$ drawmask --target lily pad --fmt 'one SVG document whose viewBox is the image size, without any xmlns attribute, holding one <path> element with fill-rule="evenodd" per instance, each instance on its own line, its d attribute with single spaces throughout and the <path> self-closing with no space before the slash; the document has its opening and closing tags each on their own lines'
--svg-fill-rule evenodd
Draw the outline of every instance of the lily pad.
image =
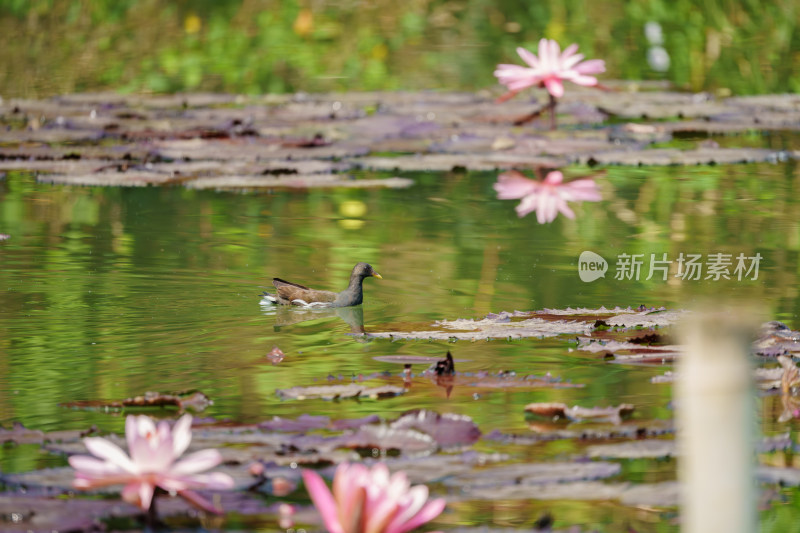
<svg viewBox="0 0 800 533">
<path fill-rule="evenodd" d="M 357 431 L 330 440 L 337 447 L 344 447 L 353 449 L 376 450 L 386 452 L 395 450 L 407 455 L 427 455 L 436 451 L 438 444 L 434 438 L 422 432 L 411 429 L 397 428 L 385 425 L 369 425 L 360 427 Z"/>
<path fill-rule="evenodd" d="M 35 532 L 71 531 L 92 532 L 106 531 L 106 527 L 102 520 L 111 516 L 120 517 L 138 515 L 141 511 L 129 504 L 123 502 L 110 500 L 93 500 L 76 498 L 51 497 L 23 494 L 0 494 L 0 513 L 3 531 L 10 533 L 18 532 L 22 533 Z"/>
<path fill-rule="evenodd" d="M 531 155 L 519 155 L 499 153 L 482 154 L 423 154 L 412 156 L 382 157 L 371 156 L 354 159 L 354 163 L 361 168 L 373 170 L 396 171 L 440 171 L 447 172 L 460 170 L 481 171 L 488 171 L 517 168 L 533 168 L 541 166 L 556 167 L 564 166 L 567 161 L 559 158 Z"/>
<path fill-rule="evenodd" d="M 293 399 L 298 400 L 318 398 L 329 400 L 342 399 L 362 399 L 366 398 L 375 399 L 389 398 L 403 394 L 405 389 L 391 385 L 387 385 L 375 387 L 369 387 L 355 383 L 347 385 L 335 385 L 300 387 L 294 387 L 287 389 L 276 389 L 276 394 L 282 399 Z"/>
<path fill-rule="evenodd" d="M 115 401 L 90 401 L 72 402 L 60 404 L 64 407 L 84 409 L 107 409 L 169 407 L 177 407 L 179 411 L 190 410 L 197 412 L 205 410 L 212 402 L 205 394 L 199 391 L 190 391 L 172 394 L 149 391 L 143 395 Z"/>
<path fill-rule="evenodd" d="M 652 439 L 650 440 L 639 440 L 628 442 L 613 444 L 594 445 L 587 448 L 586 452 L 588 456 L 592 458 L 609 459 L 633 459 L 674 457 L 676 454 L 676 448 L 675 441 L 663 439 Z"/>
<path fill-rule="evenodd" d="M 634 150 L 624 150 L 597 152 L 587 155 L 579 155 L 573 160 L 582 164 L 595 165 L 667 166 L 680 165 L 706 165 L 763 162 L 776 162 L 788 158 L 788 153 L 773 150 L 752 148 L 700 148 L 689 150 L 682 150 L 666 148 L 660 149 Z"/>
<path fill-rule="evenodd" d="M 371 415 L 357 419 L 343 419 L 332 421 L 328 416 L 316 416 L 304 414 L 296 419 L 288 419 L 275 416 L 272 420 L 263 422 L 258 425 L 259 428 L 274 431 L 305 432 L 318 429 L 329 429 L 334 430 L 355 429 L 363 425 L 379 422 L 380 418 L 376 415 Z"/>
<path fill-rule="evenodd" d="M 595 480 L 615 476 L 621 472 L 621 466 L 616 463 L 593 461 L 584 462 L 568 462 L 526 463 L 500 466 L 474 471 L 445 480 L 444 485 L 457 488 L 463 492 L 469 493 L 478 489 L 495 488 L 500 490 L 504 487 L 513 486 L 526 486 L 531 492 L 531 486 L 580 481 Z"/>
<path fill-rule="evenodd" d="M 413 180 L 406 178 L 394 177 L 379 179 L 355 179 L 351 176 L 339 174 L 321 174 L 293 175 L 289 174 L 280 177 L 266 176 L 231 176 L 203 177 L 184 182 L 187 188 L 194 189 L 234 190 L 279 189 L 283 188 L 296 189 L 327 188 L 407 188 L 414 184 Z"/>
<path fill-rule="evenodd" d="M 593 420 L 608 421 L 614 423 L 620 423 L 623 418 L 628 416 L 634 411 L 634 406 L 629 404 L 621 404 L 615 407 L 599 408 L 601 407 L 587 408 L 577 406 L 569 407 L 565 404 L 561 403 L 532 403 L 525 406 L 525 411 L 540 416 L 552 419 L 556 419 L 560 418 L 575 421 Z"/>
<path fill-rule="evenodd" d="M 391 423 L 391 427 L 397 429 L 411 428 L 425 433 L 433 438 L 441 448 L 447 449 L 452 447 L 470 445 L 476 442 L 481 437 L 481 431 L 469 416 L 447 413 L 441 414 L 425 409 L 408 411 Z"/>
<path fill-rule="evenodd" d="M 564 428 L 563 425 L 549 425 L 537 424 L 532 428 L 536 433 L 520 434 L 507 434 L 494 430 L 483 436 L 483 440 L 490 440 L 507 444 L 530 445 L 552 440 L 571 439 L 586 441 L 598 441 L 614 439 L 637 439 L 658 437 L 674 433 L 674 427 L 671 422 L 660 420 L 650 421 L 625 421 L 621 424 L 609 424 L 605 426 L 583 427 L 579 429 Z"/>
</svg>

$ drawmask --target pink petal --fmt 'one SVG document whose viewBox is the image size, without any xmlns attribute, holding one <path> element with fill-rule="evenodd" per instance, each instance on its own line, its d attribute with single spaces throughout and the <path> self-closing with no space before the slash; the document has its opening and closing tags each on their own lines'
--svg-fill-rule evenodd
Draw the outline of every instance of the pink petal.
<svg viewBox="0 0 800 533">
<path fill-rule="evenodd" d="M 563 201 L 558 204 L 558 208 L 560 212 L 564 214 L 567 218 L 573 219 L 575 218 L 575 214 L 565 201 Z"/>
<path fill-rule="evenodd" d="M 137 424 L 137 417 L 134 415 L 129 415 L 126 417 L 125 428 L 126 440 L 127 442 L 129 453 L 131 449 L 134 441 L 138 439 Z"/>
<path fill-rule="evenodd" d="M 562 66 L 561 64 L 563 70 L 569 70 L 571 69 L 584 58 L 584 54 L 576 54 L 572 56 L 562 59 Z"/>
<path fill-rule="evenodd" d="M 557 68 L 560 60 L 561 51 L 560 46 L 557 41 L 553 40 L 549 40 L 549 44 L 550 62 L 551 68 Z"/>
<path fill-rule="evenodd" d="M 498 194 L 498 199 L 516 199 L 521 198 L 536 191 L 539 185 L 535 180 L 527 179 L 524 175 L 517 171 L 511 171 L 501 173 L 498 177 L 498 181 L 492 186 Z"/>
<path fill-rule="evenodd" d="M 393 519 L 398 512 L 399 502 L 399 497 L 396 493 L 391 495 L 383 493 L 374 498 L 373 506 L 365 508 L 364 524 L 363 533 L 388 533 L 387 526 Z"/>
<path fill-rule="evenodd" d="M 428 498 L 428 488 L 424 485 L 418 485 L 408 490 L 403 502 L 394 518 L 386 528 L 385 533 L 402 533 L 406 531 L 403 526 L 417 514 L 421 510 Z"/>
<path fill-rule="evenodd" d="M 540 224 L 552 222 L 556 218 L 558 211 L 558 203 L 562 200 L 550 190 L 546 190 L 541 194 L 539 196 L 537 210 L 537 219 Z"/>
<path fill-rule="evenodd" d="M 313 502 L 322 516 L 324 522 L 326 527 L 330 533 L 345 533 L 341 525 L 338 520 L 336 503 L 330 491 L 324 481 L 317 473 L 310 470 L 303 470 L 302 475 L 306 488 Z"/>
<path fill-rule="evenodd" d="M 518 47 L 516 50 L 521 59 L 531 67 L 535 69 L 539 67 L 540 63 L 536 55 L 524 48 Z"/>
<path fill-rule="evenodd" d="M 156 433 L 157 437 L 153 442 L 157 445 L 168 440 L 171 440 L 172 436 L 171 428 L 168 422 L 163 420 L 158 423 Z"/>
<path fill-rule="evenodd" d="M 134 433 L 133 431 L 134 436 L 141 438 L 145 438 L 149 435 L 155 435 L 157 432 L 156 426 L 153 420 L 149 417 L 145 415 L 131 416 L 134 420 Z M 126 433 L 127 431 L 127 419 L 126 421 Z"/>
<path fill-rule="evenodd" d="M 498 82 L 511 88 L 512 84 L 520 88 L 526 88 L 538 84 L 540 79 L 534 70 L 516 65 L 499 65 L 493 74 L 498 78 Z"/>
<path fill-rule="evenodd" d="M 215 449 L 205 449 L 188 455 L 171 466 L 169 470 L 170 474 L 177 475 L 195 474 L 207 470 L 216 466 L 222 461 L 222 457 L 219 451 Z"/>
<path fill-rule="evenodd" d="M 564 89 L 563 84 L 559 78 L 554 77 L 550 77 L 544 80 L 544 84 L 548 91 L 553 97 L 558 98 L 562 97 L 564 93 Z"/>
<path fill-rule="evenodd" d="M 195 507 L 202 511 L 203 511 L 218 515 L 223 514 L 223 510 L 214 506 L 212 503 L 193 491 L 189 490 L 183 490 L 178 492 L 178 495 Z"/>
<path fill-rule="evenodd" d="M 142 415 L 138 416 L 129 416 L 126 420 L 126 436 L 131 459 L 136 465 L 139 472 L 157 471 L 169 465 L 171 458 L 166 463 L 157 449 L 161 442 L 161 438 L 154 422 L 147 416 Z"/>
<path fill-rule="evenodd" d="M 567 200 L 574 201 L 600 201 L 602 198 L 595 182 L 591 179 L 581 179 L 565 184 L 564 187 L 562 196 Z"/>
<path fill-rule="evenodd" d="M 515 209 L 519 217 L 521 218 L 527 215 L 532 212 L 536 209 L 538 193 L 534 193 L 529 195 L 522 198 L 521 202 L 517 205 Z"/>
<path fill-rule="evenodd" d="M 572 77 L 568 80 L 578 85 L 585 86 L 593 86 L 597 85 L 597 79 L 593 77 L 589 76 L 584 76 L 581 75 Z"/>
<path fill-rule="evenodd" d="M 529 77 L 511 81 L 506 83 L 505 84 L 508 89 L 516 94 L 518 92 L 524 89 L 538 85 L 542 82 L 539 78 Z"/>
<path fill-rule="evenodd" d="M 99 437 L 89 437 L 84 439 L 84 443 L 91 454 L 97 457 L 105 460 L 123 469 L 128 472 L 133 473 L 137 473 L 137 467 L 125 453 L 124 451 L 115 444 L 106 439 Z"/>
<path fill-rule="evenodd" d="M 576 53 L 579 47 L 578 44 L 574 43 L 570 45 L 563 51 L 563 52 L 561 56 L 562 61 L 564 61 L 571 58 L 572 55 Z"/>
<path fill-rule="evenodd" d="M 598 74 L 606 71 L 604 60 L 594 59 L 592 60 L 588 60 L 575 66 L 574 70 L 581 74 Z"/>
<path fill-rule="evenodd" d="M 181 476 L 170 474 L 172 473 L 159 476 L 157 484 L 166 490 L 171 491 L 179 491 L 194 488 L 205 488 L 215 490 L 225 490 L 233 488 L 234 484 L 233 479 L 228 474 L 217 472 L 213 472 L 208 474 L 198 474 Z"/>
<path fill-rule="evenodd" d="M 548 40 L 544 38 L 541 38 L 538 45 L 538 50 L 539 70 L 543 72 L 549 72 L 552 70 L 553 66 L 549 52 L 549 47 Z"/>
<path fill-rule="evenodd" d="M 361 527 L 362 518 L 365 513 L 367 497 L 365 488 L 370 482 L 370 472 L 363 464 L 355 463 L 342 463 L 336 470 L 333 483 L 333 494 L 337 507 L 337 516 L 340 524 L 345 531 L 358 531 Z"/>
<path fill-rule="evenodd" d="M 412 518 L 403 525 L 402 528 L 397 531 L 397 533 L 404 533 L 415 529 L 423 524 L 428 522 L 439 516 L 446 506 L 446 500 L 439 498 L 429 502 Z"/>
<path fill-rule="evenodd" d="M 142 510 L 148 510 L 152 501 L 155 487 L 149 483 L 141 481 L 135 481 L 125 486 L 122 492 L 123 499 L 129 503 L 139 506 Z"/>
<path fill-rule="evenodd" d="M 173 450 L 173 457 L 177 458 L 185 452 L 191 441 L 191 431 L 192 415 L 186 414 L 178 420 L 172 428 Z"/>
<path fill-rule="evenodd" d="M 100 476 L 112 474 L 119 474 L 123 470 L 111 462 L 102 461 L 94 457 L 83 455 L 68 457 L 69 464 L 81 474 L 89 476 Z"/>
<path fill-rule="evenodd" d="M 557 171 L 552 171 L 548 173 L 543 182 L 544 184 L 551 185 L 557 185 L 562 183 L 563 179 L 563 172 Z"/>
<path fill-rule="evenodd" d="M 113 475 L 106 475 L 99 477 L 94 477 L 78 472 L 72 484 L 76 488 L 84 490 L 90 490 L 95 488 L 106 487 L 112 485 L 126 484 L 139 479 L 139 476 L 126 473 L 124 473 Z"/>
<path fill-rule="evenodd" d="M 203 483 L 205 487 L 214 490 L 228 490 L 234 487 L 235 483 L 232 477 L 227 474 L 219 472 L 212 472 L 212 473 L 205 475 Z"/>
</svg>

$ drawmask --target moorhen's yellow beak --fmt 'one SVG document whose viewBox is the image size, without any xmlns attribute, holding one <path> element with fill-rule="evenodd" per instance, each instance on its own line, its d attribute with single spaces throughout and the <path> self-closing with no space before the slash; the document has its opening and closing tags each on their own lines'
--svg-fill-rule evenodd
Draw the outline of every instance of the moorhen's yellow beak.
<svg viewBox="0 0 800 533">
<path fill-rule="evenodd" d="M 378 273 L 373 271 L 372 276 L 378 278 L 378 279 L 382 279 L 382 276 Z"/>
</svg>

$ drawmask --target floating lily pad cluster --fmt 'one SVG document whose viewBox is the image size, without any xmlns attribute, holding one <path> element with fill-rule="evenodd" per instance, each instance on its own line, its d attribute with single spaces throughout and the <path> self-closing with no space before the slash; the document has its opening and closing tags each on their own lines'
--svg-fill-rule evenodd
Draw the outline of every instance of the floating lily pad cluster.
<svg viewBox="0 0 800 533">
<path fill-rule="evenodd" d="M 203 493 L 243 520 L 260 524 L 279 519 L 278 507 L 262 497 L 290 497 L 301 488 L 301 468 L 311 468 L 330 478 L 335 464 L 356 461 L 384 461 L 391 471 L 404 471 L 412 483 L 426 483 L 453 504 L 478 500 L 615 500 L 630 506 L 674 507 L 678 501 L 678 483 L 671 478 L 642 483 L 618 480 L 626 461 L 641 459 L 668 461 L 680 454 L 673 439 L 675 428 L 671 419 L 637 417 L 636 405 L 584 406 L 553 402 L 528 404 L 520 415 L 529 424 L 529 432 L 507 433 L 493 427 L 480 427 L 469 416 L 416 408 L 389 420 L 372 415 L 349 420 L 307 414 L 294 418 L 275 417 L 250 425 L 210 419 L 196 419 L 190 449 L 218 448 L 224 462 L 217 470 L 232 477 L 236 493 Z M 566 350 L 577 344 L 578 351 L 605 364 L 669 364 L 683 352 L 671 339 L 672 326 L 691 316 L 687 311 L 641 307 L 636 308 L 539 310 L 495 313 L 478 320 L 448 320 L 433 325 L 447 333 L 480 331 L 479 338 L 563 337 Z M 382 372 L 341 383 L 275 390 L 286 401 L 326 400 L 390 400 L 408 389 L 410 379 L 428 379 L 440 386 L 465 386 L 490 392 L 499 388 L 582 387 L 584 383 L 566 383 L 553 376 L 518 375 L 507 371 L 462 372 L 453 367 L 463 361 L 398 355 L 375 357 L 380 363 L 407 365 L 403 373 Z M 65 513 L 81 514 L 70 518 L 76 530 L 100 529 L 109 518 L 134 520 L 137 510 L 116 500 L 85 500 L 64 496 L 70 493 L 74 472 L 66 467 L 0 475 L 0 480 L 10 490 L 0 495 L 0 509 L 11 509 L 23 527 L 54 527 Z M 798 352 L 799 333 L 778 322 L 768 322 L 753 346 L 753 356 L 760 362 L 754 376 L 781 395 L 784 410 L 778 422 L 782 423 L 800 415 L 796 390 L 800 385 L 800 372 L 790 357 Z M 17 426 L 0 430 L 0 442 L 41 446 L 45 452 L 69 456 L 84 453 L 83 437 L 97 435 L 97 430 L 45 432 Z M 64 406 L 75 408 L 201 408 L 210 401 L 196 391 L 189 394 L 149 394 L 120 401 Z M 556 461 L 518 461 L 520 452 L 556 441 L 576 442 L 575 452 Z M 756 469 L 759 481 L 771 484 L 800 485 L 800 469 L 763 464 Z M 761 455 L 778 451 L 800 452 L 800 447 L 788 433 L 761 439 L 756 449 Z M 168 498 L 158 510 L 164 518 L 192 512 L 185 503 Z M 301 505 L 293 516 L 302 524 L 319 524 L 319 516 Z M 123 447 L 123 438 L 109 434 L 106 439 Z M 425 365 L 427 369 L 412 375 L 411 365 Z M 675 377 L 667 373 L 663 382 Z"/>
<path fill-rule="evenodd" d="M 263 97 L 210 94 L 143 96 L 108 94 L 67 95 L 45 100 L 0 100 L 0 170 L 34 171 L 41 182 L 83 185 L 131 186 L 170 185 L 201 189 L 228 189 L 243 190 L 328 187 L 407 187 L 413 182 L 406 177 L 373 178 L 354 171 L 371 170 L 403 173 L 411 171 L 495 170 L 564 166 L 571 163 L 642 165 L 683 165 L 775 161 L 798 156 L 798 152 L 748 148 L 722 148 L 712 141 L 684 150 L 649 146 L 688 132 L 708 134 L 800 129 L 800 105 L 795 94 L 717 99 L 710 95 L 641 90 L 632 83 L 618 83 L 609 91 L 578 89 L 565 94 L 559 107 L 566 130 L 550 132 L 545 125 L 512 126 L 516 117 L 529 111 L 532 100 L 521 97 L 498 106 L 490 94 L 422 92 L 272 95 Z"/>
</svg>

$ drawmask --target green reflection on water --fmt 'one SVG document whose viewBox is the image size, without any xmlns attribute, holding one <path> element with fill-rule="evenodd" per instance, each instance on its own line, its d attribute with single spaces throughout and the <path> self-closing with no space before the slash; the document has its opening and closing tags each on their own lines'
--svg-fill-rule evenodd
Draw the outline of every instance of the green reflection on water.
<svg viewBox="0 0 800 533">
<path fill-rule="evenodd" d="M 789 164 L 672 168 L 609 168 L 600 182 L 604 201 L 576 206 L 577 220 L 560 219 L 541 227 L 533 216 L 517 219 L 512 202 L 494 199 L 492 174 L 418 174 L 418 184 L 409 190 L 282 192 L 254 195 L 188 191 L 179 188 L 107 189 L 38 185 L 28 173 L 10 173 L 0 184 L 0 232 L 12 235 L 0 247 L 0 423 L 20 422 L 37 429 L 84 428 L 94 423 L 104 430 L 122 432 L 123 417 L 59 407 L 65 401 L 127 398 L 148 391 L 202 390 L 216 402 L 205 414 L 247 422 L 306 413 L 356 418 L 377 412 L 385 418 L 418 406 L 470 415 L 484 431 L 529 432 L 522 407 L 533 401 L 557 401 L 588 406 L 633 402 L 641 419 L 669 418 L 670 387 L 648 382 L 665 368 L 613 365 L 573 350 L 569 339 L 459 343 L 367 340 L 351 337 L 351 325 L 338 314 L 321 314 L 303 322 L 293 309 L 261 309 L 258 295 L 275 275 L 323 288 L 342 289 L 355 261 L 368 260 L 385 278 L 366 280 L 362 314 L 366 331 L 429 323 L 442 318 L 480 317 L 489 312 L 549 307 L 617 305 L 685 306 L 708 296 L 763 304 L 770 315 L 797 327 L 800 206 L 796 165 Z M 400 366 L 374 361 L 373 356 L 395 354 L 441 356 L 448 348 L 465 361 L 457 366 L 460 371 L 515 370 L 519 375 L 550 372 L 586 386 L 580 389 L 481 391 L 457 386 L 448 399 L 443 389 L 418 376 L 405 396 L 378 402 L 279 401 L 274 389 L 351 380 L 354 375 L 390 371 L 387 381 L 400 384 Z M 758 281 L 615 281 L 612 262 L 619 253 L 667 254 L 674 259 L 680 253 L 761 253 L 764 259 Z M 585 249 L 602 254 L 612 266 L 605 279 L 583 284 L 577 277 L 577 256 Z M 518 451 L 528 460 L 546 460 L 580 452 L 581 446 L 567 440 Z M 48 462 L 29 452 L 2 450 L 0 464 L 4 470 L 27 470 Z M 586 504 L 560 504 L 573 524 L 583 512 L 604 523 L 620 508 L 610 503 L 606 514 Z M 647 462 L 630 465 L 631 479 L 669 479 L 669 466 Z M 365 205 L 362 225 L 342 224 L 341 203 L 356 200 Z M 497 523 L 517 523 L 521 509 L 545 509 L 541 503 L 496 504 L 519 509 Z M 281 364 L 273 367 L 264 356 L 277 344 L 287 355 Z M 464 510 L 458 520 L 468 520 L 472 511 Z M 666 521 L 654 527 L 669 531 Z"/>
</svg>

